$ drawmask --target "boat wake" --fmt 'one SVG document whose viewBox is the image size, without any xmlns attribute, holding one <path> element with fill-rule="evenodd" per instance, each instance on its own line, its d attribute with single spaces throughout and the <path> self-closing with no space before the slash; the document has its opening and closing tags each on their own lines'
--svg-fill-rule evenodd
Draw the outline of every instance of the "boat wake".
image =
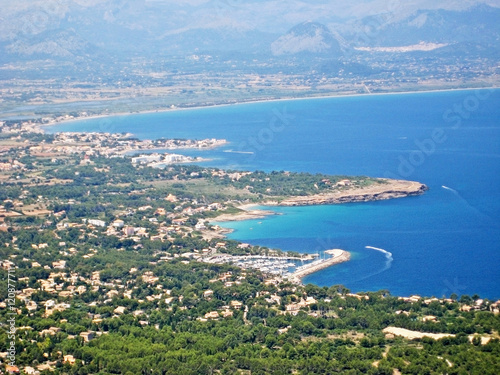
<svg viewBox="0 0 500 375">
<path fill-rule="evenodd" d="M 442 188 L 446 190 L 450 191 L 460 200 L 464 203 L 464 205 L 473 211 L 480 217 L 484 219 L 486 219 L 490 221 L 494 221 L 492 217 L 482 212 L 477 208 L 471 204 L 463 197 L 462 197 L 458 191 L 447 186 L 443 185 L 442 184 Z"/>
<path fill-rule="evenodd" d="M 384 249 L 379 248 L 371 246 L 365 246 L 365 248 L 375 250 L 383 253 L 384 255 L 385 253 L 386 261 L 385 268 L 381 271 L 379 272 L 382 272 L 390 268 L 392 264 L 393 260 L 393 254 L 390 252 Z"/>
<path fill-rule="evenodd" d="M 459 193 L 454 189 L 451 188 L 444 185 L 442 185 L 442 188 L 448 190 L 449 190 L 457 194 Z"/>
<path fill-rule="evenodd" d="M 223 150 L 223 152 L 228 153 L 246 154 L 254 154 L 254 152 L 252 151 L 245 151 L 229 150 Z"/>
<path fill-rule="evenodd" d="M 384 249 L 371 246 L 365 246 L 366 249 L 369 249 L 377 251 L 382 253 L 385 255 L 386 261 L 384 267 L 376 272 L 372 273 L 369 274 L 355 281 L 359 281 L 367 279 L 371 277 L 379 274 L 391 268 L 393 260 L 393 254 L 390 252 Z"/>
</svg>

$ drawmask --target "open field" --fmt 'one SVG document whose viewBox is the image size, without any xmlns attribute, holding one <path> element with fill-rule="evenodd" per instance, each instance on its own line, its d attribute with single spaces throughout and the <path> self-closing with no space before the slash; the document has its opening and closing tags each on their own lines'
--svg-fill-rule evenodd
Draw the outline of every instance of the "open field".
<svg viewBox="0 0 500 375">
<path fill-rule="evenodd" d="M 186 192 L 192 192 L 198 194 L 203 194 L 212 196 L 215 195 L 222 195 L 230 197 L 233 199 L 247 200 L 248 199 L 256 199 L 257 195 L 250 192 L 244 189 L 240 189 L 230 186 L 225 187 L 223 186 L 217 185 L 205 179 L 199 179 L 197 180 L 190 180 L 189 182 L 183 181 L 175 181 L 170 180 L 156 181 L 151 182 L 151 185 L 162 188 L 173 188 L 182 189 Z"/>
</svg>

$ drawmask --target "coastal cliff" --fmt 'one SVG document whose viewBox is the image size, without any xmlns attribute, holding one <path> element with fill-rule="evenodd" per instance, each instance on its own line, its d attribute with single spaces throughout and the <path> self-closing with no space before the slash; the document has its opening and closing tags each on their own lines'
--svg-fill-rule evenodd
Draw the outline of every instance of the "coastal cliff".
<svg viewBox="0 0 500 375">
<path fill-rule="evenodd" d="M 348 188 L 343 190 L 306 196 L 300 196 L 288 198 L 280 202 L 272 202 L 281 206 L 296 206 L 309 205 L 334 204 L 360 202 L 383 200 L 421 195 L 429 189 L 426 185 L 419 182 L 402 180 L 380 179 L 381 183 L 363 187 Z"/>
</svg>

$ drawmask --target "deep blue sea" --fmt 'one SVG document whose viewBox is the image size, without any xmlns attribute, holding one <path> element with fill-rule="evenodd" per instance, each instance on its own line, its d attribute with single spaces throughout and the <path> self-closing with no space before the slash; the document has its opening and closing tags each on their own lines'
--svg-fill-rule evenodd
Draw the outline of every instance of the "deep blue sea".
<svg viewBox="0 0 500 375">
<path fill-rule="evenodd" d="M 371 291 L 385 289 L 396 295 L 448 296 L 453 293 L 500 299 L 500 90 L 466 90 L 443 92 L 360 96 L 269 102 L 92 119 L 72 122 L 52 127 L 48 131 L 87 131 L 130 132 L 141 138 L 225 138 L 231 143 L 223 148 L 207 151 L 175 151 L 183 154 L 207 157 L 213 159 L 203 165 L 246 170 L 282 170 L 409 179 L 427 184 L 430 189 L 424 196 L 369 203 L 271 209 L 281 214 L 257 220 L 224 224 L 234 230 L 230 238 L 265 246 L 310 253 L 332 248 L 341 248 L 352 252 L 352 260 L 309 276 L 303 281 L 323 285 L 342 284 L 354 291 Z"/>
</svg>

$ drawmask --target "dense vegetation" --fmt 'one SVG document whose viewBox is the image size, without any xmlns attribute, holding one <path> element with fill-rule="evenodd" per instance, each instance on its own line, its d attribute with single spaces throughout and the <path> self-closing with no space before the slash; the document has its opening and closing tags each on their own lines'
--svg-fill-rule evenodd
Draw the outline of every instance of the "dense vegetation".
<svg viewBox="0 0 500 375">
<path fill-rule="evenodd" d="M 231 184 L 237 188 L 244 189 L 246 188 L 261 196 L 271 196 L 275 197 L 292 196 L 305 196 L 330 191 L 335 188 L 337 183 L 343 180 L 348 180 L 350 185 L 360 187 L 367 186 L 374 183 L 384 183 L 380 180 L 364 177 L 333 176 L 320 174 L 315 174 L 291 172 L 276 172 L 266 173 L 261 171 L 257 171 L 244 176 L 236 180 L 232 180 L 225 178 L 222 183 Z"/>
</svg>

